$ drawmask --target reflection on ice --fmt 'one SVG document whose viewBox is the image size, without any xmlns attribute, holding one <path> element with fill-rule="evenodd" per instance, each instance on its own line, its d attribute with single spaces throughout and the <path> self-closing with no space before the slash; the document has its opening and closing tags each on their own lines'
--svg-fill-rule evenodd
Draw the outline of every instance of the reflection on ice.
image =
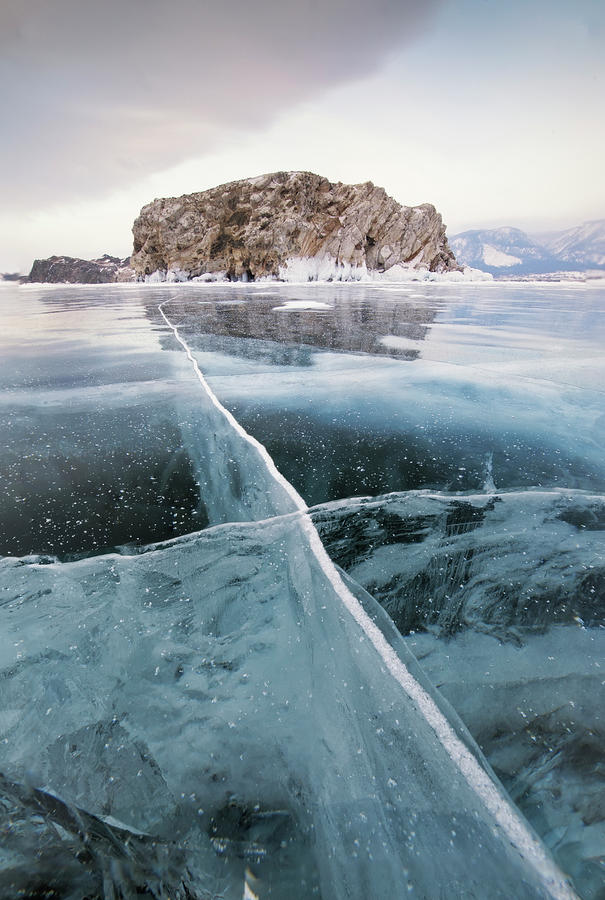
<svg viewBox="0 0 605 900">
<path fill-rule="evenodd" d="M 117 303 L 84 291 L 85 300 L 74 287 L 66 300 L 57 289 L 42 292 L 43 304 L 32 291 L 9 298 L 8 333 L 3 334 L 0 356 L 0 473 L 4 501 L 0 507 L 0 553 L 18 555 L 39 552 L 69 556 L 106 551 L 126 542 L 143 543 L 202 528 L 207 521 L 196 473 L 186 451 L 175 406 L 175 394 L 182 403 L 187 393 L 188 372 L 177 355 L 157 352 L 157 342 L 139 305 L 127 295 Z"/>
<path fill-rule="evenodd" d="M 480 490 L 485 482 L 485 459 L 491 458 L 493 482 L 498 488 L 552 486 L 605 490 L 602 344 L 605 339 L 598 297 L 565 291 L 507 287 L 501 300 L 491 286 L 469 288 L 470 294 L 394 293 L 341 285 L 314 289 L 307 299 L 332 305 L 332 310 L 301 310 L 285 316 L 275 312 L 275 300 L 251 294 L 247 307 L 226 310 L 210 290 L 201 312 L 194 293 L 182 291 L 171 300 L 170 311 L 214 390 L 241 423 L 267 447 L 277 466 L 311 504 L 353 495 L 424 487 L 449 490 Z M 299 302 L 301 289 L 283 288 L 279 295 L 283 302 Z M 155 320 L 158 312 L 149 306 L 149 316 Z"/>
<path fill-rule="evenodd" d="M 211 293 L 201 304 L 195 294 L 181 291 L 170 299 L 171 314 L 191 347 L 204 350 L 224 350 L 234 356 L 248 355 L 252 358 L 251 348 L 256 344 L 273 343 L 276 354 L 282 346 L 323 348 L 333 351 L 361 352 L 397 358 L 417 358 L 421 346 L 415 346 L 413 354 L 384 346 L 382 336 L 390 333 L 422 342 L 426 338 L 436 310 L 430 305 L 422 305 L 402 299 L 399 303 L 375 303 L 368 307 L 365 292 L 350 294 L 337 289 L 323 293 L 319 290 L 322 300 L 306 295 L 305 288 L 291 289 L 276 293 L 252 292 L 247 303 L 228 303 L 223 291 Z M 149 304 L 148 313 L 153 319 L 157 318 L 157 306 Z M 210 338 L 225 337 L 230 340 L 223 345 Z"/>
</svg>

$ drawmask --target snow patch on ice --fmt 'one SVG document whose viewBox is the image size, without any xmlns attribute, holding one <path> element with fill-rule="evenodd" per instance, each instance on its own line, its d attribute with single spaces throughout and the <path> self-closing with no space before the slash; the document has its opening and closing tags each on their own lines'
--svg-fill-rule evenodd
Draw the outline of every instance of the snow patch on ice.
<svg viewBox="0 0 605 900">
<path fill-rule="evenodd" d="M 385 282 L 391 283 L 412 282 L 443 282 L 447 283 L 466 282 L 478 282 L 493 281 L 493 276 L 480 270 L 469 267 L 465 267 L 463 271 L 439 272 L 432 272 L 425 268 L 414 269 L 398 263 L 383 273 L 377 272 L 371 272 L 368 280 L 378 283 Z"/>
<path fill-rule="evenodd" d="M 380 338 L 380 343 L 384 346 L 390 349 L 400 349 L 405 350 L 412 349 L 417 351 L 419 346 L 419 341 L 409 338 L 393 335 L 385 335 Z"/>
<path fill-rule="evenodd" d="M 309 310 L 328 310 L 333 309 L 333 306 L 319 301 L 291 300 L 293 301 L 287 301 L 282 305 L 277 307 L 273 307 L 273 311 L 286 311 Z"/>
</svg>

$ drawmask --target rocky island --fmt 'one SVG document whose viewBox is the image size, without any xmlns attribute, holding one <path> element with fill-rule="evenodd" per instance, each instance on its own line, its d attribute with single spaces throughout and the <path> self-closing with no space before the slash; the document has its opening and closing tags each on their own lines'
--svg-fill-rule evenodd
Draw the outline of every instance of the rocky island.
<svg viewBox="0 0 605 900">
<path fill-rule="evenodd" d="M 170 272 L 193 278 L 206 275 L 237 280 L 252 280 L 261 277 L 283 277 L 295 266 L 312 277 L 332 269 L 336 277 L 366 270 L 384 272 L 396 266 L 442 272 L 461 270 L 448 244 L 442 219 L 430 203 L 408 208 L 387 195 L 385 190 L 368 182 L 356 185 L 334 183 L 310 172 L 279 172 L 225 184 L 203 192 L 154 201 L 143 208 L 133 227 L 134 247 L 131 264 L 138 277 Z"/>
<path fill-rule="evenodd" d="M 26 281 L 38 283 L 59 283 L 98 284 L 130 281 L 134 280 L 134 273 L 129 264 L 129 258 L 122 259 L 106 254 L 97 259 L 87 260 L 66 256 L 52 256 L 46 259 L 36 259 Z"/>
<path fill-rule="evenodd" d="M 64 256 L 35 261 L 27 281 L 36 282 L 104 283 L 136 280 L 255 280 L 263 277 L 290 280 L 355 280 L 373 273 L 389 273 L 391 277 L 406 276 L 408 270 L 451 274 L 463 271 L 449 246 L 441 216 L 430 203 L 407 208 L 371 182 L 354 185 L 335 183 L 309 172 L 279 172 L 225 184 L 205 191 L 175 198 L 157 199 L 143 207 L 133 226 L 134 250 L 129 260 L 106 255 L 91 261 Z"/>
</svg>

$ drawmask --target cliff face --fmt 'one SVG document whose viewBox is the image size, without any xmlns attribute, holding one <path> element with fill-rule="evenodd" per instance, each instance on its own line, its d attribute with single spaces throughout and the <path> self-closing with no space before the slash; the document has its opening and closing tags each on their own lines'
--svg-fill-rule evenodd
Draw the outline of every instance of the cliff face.
<svg viewBox="0 0 605 900">
<path fill-rule="evenodd" d="M 203 192 L 154 201 L 143 208 L 133 227 L 134 249 L 131 264 L 138 276 L 169 270 L 185 273 L 188 277 L 222 273 L 233 279 L 278 276 L 281 268 L 291 259 L 330 259 L 340 266 L 366 266 L 370 270 L 385 271 L 399 264 L 440 272 L 460 270 L 448 245 L 441 217 L 431 204 L 406 208 L 370 182 L 358 185 L 334 184 L 320 176 L 305 172 L 279 172 L 223 185 Z"/>
<path fill-rule="evenodd" d="M 96 260 L 86 260 L 64 256 L 52 256 L 46 259 L 36 259 L 26 280 L 30 282 L 43 283 L 72 283 L 95 284 L 130 281 L 134 279 L 134 274 L 129 265 L 129 258 L 123 259 L 106 255 Z"/>
</svg>

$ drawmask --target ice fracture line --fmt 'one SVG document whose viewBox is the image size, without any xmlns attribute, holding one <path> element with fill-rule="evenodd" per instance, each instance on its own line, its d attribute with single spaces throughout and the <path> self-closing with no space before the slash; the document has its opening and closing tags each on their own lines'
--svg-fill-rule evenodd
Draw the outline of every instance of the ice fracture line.
<svg viewBox="0 0 605 900">
<path fill-rule="evenodd" d="M 159 304 L 158 310 L 186 354 L 203 389 L 214 406 L 225 417 L 236 433 L 256 449 L 270 474 L 283 488 L 303 515 L 300 523 L 309 542 L 309 547 L 324 574 L 343 604 L 370 641 L 382 659 L 388 671 L 415 705 L 471 789 L 480 799 L 499 827 L 525 860 L 533 867 L 554 900 L 580 900 L 568 881 L 504 793 L 458 736 L 433 699 L 415 679 L 344 582 L 330 558 L 308 513 L 308 506 L 295 489 L 279 471 L 266 448 L 246 431 L 230 412 L 222 405 L 208 384 L 189 346 L 162 308 L 177 298 L 173 297 Z"/>
</svg>

